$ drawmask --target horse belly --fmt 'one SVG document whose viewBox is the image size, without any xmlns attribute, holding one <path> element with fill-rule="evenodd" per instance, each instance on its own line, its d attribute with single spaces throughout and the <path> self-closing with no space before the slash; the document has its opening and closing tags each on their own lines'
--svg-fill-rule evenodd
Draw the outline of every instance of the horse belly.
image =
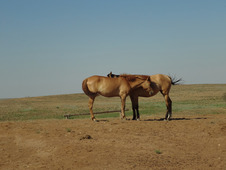
<svg viewBox="0 0 226 170">
<path fill-rule="evenodd" d="M 141 90 L 137 92 L 138 96 L 145 97 L 150 97 L 151 96 L 149 92 L 148 94 L 148 92 L 144 90 Z"/>
<path fill-rule="evenodd" d="M 119 96 L 119 88 L 116 86 L 109 84 L 103 84 L 99 86 L 98 89 L 98 94 L 99 94 L 106 97 L 114 97 Z"/>
<path fill-rule="evenodd" d="M 132 92 L 133 94 L 134 95 L 142 97 L 150 97 L 156 95 L 159 91 L 160 90 L 154 89 L 153 89 L 152 93 L 147 92 L 147 91 L 142 88 L 139 88 L 137 89 Z"/>
</svg>

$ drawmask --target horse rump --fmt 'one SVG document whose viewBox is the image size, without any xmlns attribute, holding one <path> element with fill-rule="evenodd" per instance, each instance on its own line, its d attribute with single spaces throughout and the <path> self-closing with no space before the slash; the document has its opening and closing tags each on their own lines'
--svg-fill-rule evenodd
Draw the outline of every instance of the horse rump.
<svg viewBox="0 0 226 170">
<path fill-rule="evenodd" d="M 87 84 L 88 79 L 84 79 L 86 80 L 83 80 L 82 85 L 82 89 L 87 96 L 96 96 L 96 94 L 91 92 L 88 87 Z"/>
</svg>

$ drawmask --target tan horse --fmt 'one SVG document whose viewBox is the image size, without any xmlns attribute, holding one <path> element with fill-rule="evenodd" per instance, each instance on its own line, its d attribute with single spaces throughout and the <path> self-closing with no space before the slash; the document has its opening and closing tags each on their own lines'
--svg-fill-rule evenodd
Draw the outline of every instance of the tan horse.
<svg viewBox="0 0 226 170">
<path fill-rule="evenodd" d="M 121 99 L 121 119 L 125 118 L 125 104 L 126 98 L 129 94 L 132 91 L 138 88 L 140 88 L 148 94 L 153 91 L 152 90 L 150 85 L 151 85 L 150 77 L 146 77 L 130 75 L 128 75 L 123 77 L 121 76 L 117 78 L 111 78 L 100 76 L 92 76 L 88 78 L 85 79 L 82 84 L 82 88 L 84 92 L 89 98 L 89 108 L 91 116 L 91 119 L 95 121 L 96 120 L 93 113 L 93 104 L 96 96 L 101 95 L 107 97 L 112 97 L 119 96 Z"/>
<path fill-rule="evenodd" d="M 172 85 L 178 84 L 183 79 L 179 79 L 177 80 L 173 79 L 169 76 L 161 74 L 155 74 L 157 75 L 153 75 L 149 76 L 145 75 L 140 76 L 144 78 L 144 79 L 149 77 L 151 81 L 151 87 L 153 91 L 150 93 L 148 93 L 141 88 L 138 88 L 134 89 L 132 93 L 130 93 L 130 98 L 132 103 L 133 115 L 133 120 L 138 120 L 140 119 L 138 101 L 138 97 L 151 97 L 155 95 L 160 91 L 163 96 L 164 97 L 167 109 L 166 115 L 165 116 L 165 120 L 170 120 L 170 119 L 172 115 L 172 102 L 169 96 L 169 93 Z M 107 75 L 109 76 L 107 77 L 113 77 L 113 78 L 118 76 L 120 77 L 121 75 L 116 75 L 111 73 Z M 121 76 L 125 77 L 125 75 L 123 75 Z"/>
</svg>

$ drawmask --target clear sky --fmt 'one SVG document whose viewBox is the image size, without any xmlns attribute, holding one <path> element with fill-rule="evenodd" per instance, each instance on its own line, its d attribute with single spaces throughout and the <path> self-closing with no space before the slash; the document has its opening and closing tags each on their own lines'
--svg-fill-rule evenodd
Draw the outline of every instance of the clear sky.
<svg viewBox="0 0 226 170">
<path fill-rule="evenodd" d="M 158 73 L 175 75 L 184 79 L 186 84 L 226 83 L 226 0 L 220 0 L 35 0 L 0 0 L 0 98 L 22 97 L 77 93 L 82 92 L 81 85 L 83 79 L 92 75 L 106 75 L 111 71 L 117 74 L 124 73 L 152 75 Z"/>
</svg>

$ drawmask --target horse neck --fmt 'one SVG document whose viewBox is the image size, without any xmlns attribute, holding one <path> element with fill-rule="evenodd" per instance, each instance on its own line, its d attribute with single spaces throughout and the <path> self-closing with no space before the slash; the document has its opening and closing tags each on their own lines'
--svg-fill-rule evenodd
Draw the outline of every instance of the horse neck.
<svg viewBox="0 0 226 170">
<path fill-rule="evenodd" d="M 137 78 L 136 81 L 129 81 L 129 83 L 132 89 L 134 89 L 140 87 L 141 85 L 141 84 L 145 81 Z"/>
</svg>

